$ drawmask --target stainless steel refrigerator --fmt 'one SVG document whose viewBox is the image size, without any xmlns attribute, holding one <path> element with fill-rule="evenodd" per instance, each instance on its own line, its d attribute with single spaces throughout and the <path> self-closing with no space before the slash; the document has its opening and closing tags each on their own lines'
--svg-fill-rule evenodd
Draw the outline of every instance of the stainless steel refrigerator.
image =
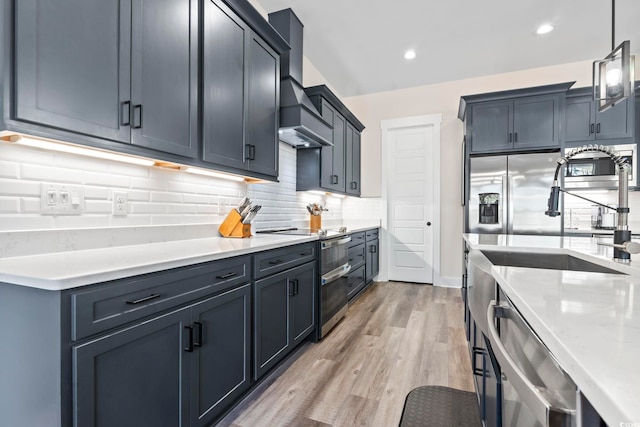
<svg viewBox="0 0 640 427">
<path fill-rule="evenodd" d="M 562 228 L 562 217 L 549 217 L 544 214 L 547 204 L 559 153 L 525 154 L 479 157 L 471 157 L 469 161 L 465 224 L 465 231 L 475 233 L 560 235 Z"/>
</svg>

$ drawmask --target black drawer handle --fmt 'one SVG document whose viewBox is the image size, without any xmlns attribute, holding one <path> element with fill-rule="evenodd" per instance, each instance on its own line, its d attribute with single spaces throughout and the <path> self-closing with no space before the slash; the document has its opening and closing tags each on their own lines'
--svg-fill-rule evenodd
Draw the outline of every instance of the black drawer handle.
<svg viewBox="0 0 640 427">
<path fill-rule="evenodd" d="M 270 261 L 269 264 L 272 265 L 278 265 L 283 263 L 285 261 L 281 260 L 277 260 L 273 261 Z"/>
<path fill-rule="evenodd" d="M 135 305 L 148 301 L 155 299 L 161 296 L 161 294 L 154 294 L 135 300 L 128 300 L 127 299 L 126 304 L 131 305 Z"/>
<path fill-rule="evenodd" d="M 202 347 L 203 333 L 203 323 L 198 321 L 197 321 L 193 323 L 197 328 L 197 332 L 196 337 L 197 335 L 197 341 L 194 341 L 193 346 L 196 347 Z"/>
<path fill-rule="evenodd" d="M 194 344 L 193 337 L 194 339 L 193 332 L 193 326 L 184 326 L 186 327 L 184 328 L 188 330 L 188 345 L 183 349 L 187 352 L 193 352 L 194 350 Z"/>
<path fill-rule="evenodd" d="M 215 277 L 218 279 L 226 279 L 234 277 L 238 275 L 239 274 L 235 272 L 231 272 L 223 275 L 217 276 Z"/>
<path fill-rule="evenodd" d="M 599 122 L 596 127 L 596 133 L 598 133 L 598 135 L 601 131 L 601 125 Z"/>
<path fill-rule="evenodd" d="M 310 256 L 311 254 L 311 252 L 306 253 L 306 252 L 304 253 L 300 253 L 300 256 Z"/>
<path fill-rule="evenodd" d="M 509 141 L 510 143 L 513 142 L 513 133 L 509 133 Z"/>
<path fill-rule="evenodd" d="M 516 131 L 514 134 L 514 142 L 517 143 L 518 139 L 518 134 Z"/>
</svg>

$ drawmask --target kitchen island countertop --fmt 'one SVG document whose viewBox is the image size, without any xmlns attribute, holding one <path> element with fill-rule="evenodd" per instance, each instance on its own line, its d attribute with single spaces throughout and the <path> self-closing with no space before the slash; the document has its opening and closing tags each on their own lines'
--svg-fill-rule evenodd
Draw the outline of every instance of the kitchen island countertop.
<svg viewBox="0 0 640 427">
<path fill-rule="evenodd" d="M 638 365 L 640 350 L 640 269 L 635 265 L 620 265 L 611 260 L 612 248 L 597 245 L 598 238 L 577 237 L 500 235 L 465 234 L 464 238 L 471 249 L 555 253 L 565 253 L 627 273 L 627 275 L 496 266 L 492 266 L 492 274 L 506 294 L 604 420 L 611 426 L 640 422 L 640 407 L 637 400 L 640 395 L 640 369 Z"/>
<path fill-rule="evenodd" d="M 318 236 L 266 235 L 261 234 L 245 239 L 215 237 L 113 247 L 0 258 L 0 282 L 49 290 L 56 291 L 179 267 L 268 250 L 286 246 L 318 240 Z"/>
</svg>

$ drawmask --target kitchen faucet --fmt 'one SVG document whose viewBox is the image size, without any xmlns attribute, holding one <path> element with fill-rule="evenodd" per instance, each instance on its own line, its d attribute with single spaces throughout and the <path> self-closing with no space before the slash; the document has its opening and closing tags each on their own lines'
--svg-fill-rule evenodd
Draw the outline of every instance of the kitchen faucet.
<svg viewBox="0 0 640 427">
<path fill-rule="evenodd" d="M 631 242 L 631 232 L 628 228 L 628 215 L 629 211 L 628 202 L 628 177 L 630 165 L 627 162 L 619 153 L 614 151 L 611 147 L 594 145 L 591 144 L 576 148 L 557 160 L 557 165 L 551 190 L 550 196 L 548 200 L 548 210 L 544 213 L 552 218 L 561 214 L 558 209 L 560 191 L 602 206 L 616 210 L 618 213 L 618 222 L 617 227 L 614 231 L 614 239 L 613 244 L 597 243 L 601 245 L 614 247 L 614 261 L 624 263 L 630 263 L 630 254 L 640 253 L 640 243 Z M 601 152 L 610 156 L 618 168 L 619 173 L 618 200 L 619 200 L 617 208 L 612 207 L 569 192 L 560 188 L 558 182 L 559 171 L 563 165 L 567 164 L 568 160 L 577 155 L 585 152 Z"/>
</svg>

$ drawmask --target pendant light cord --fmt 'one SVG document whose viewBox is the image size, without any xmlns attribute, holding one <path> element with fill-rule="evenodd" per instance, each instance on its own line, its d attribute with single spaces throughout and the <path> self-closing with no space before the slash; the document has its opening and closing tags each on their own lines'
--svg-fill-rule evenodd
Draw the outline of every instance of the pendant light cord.
<svg viewBox="0 0 640 427">
<path fill-rule="evenodd" d="M 611 50 L 613 51 L 615 48 L 615 0 L 612 0 L 612 45 Z"/>
</svg>

